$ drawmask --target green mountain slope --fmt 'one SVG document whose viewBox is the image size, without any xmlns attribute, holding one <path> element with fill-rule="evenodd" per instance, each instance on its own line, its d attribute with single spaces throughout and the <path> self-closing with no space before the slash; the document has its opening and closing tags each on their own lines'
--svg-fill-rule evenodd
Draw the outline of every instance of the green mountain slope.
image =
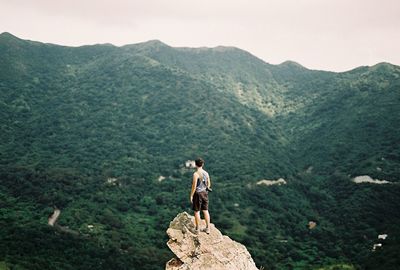
<svg viewBox="0 0 400 270">
<path fill-rule="evenodd" d="M 171 255 L 165 244 L 165 231 L 171 218 L 183 210 L 190 211 L 188 196 L 192 171 L 184 167 L 184 161 L 200 156 L 204 157 L 214 183 L 210 209 L 213 221 L 224 232 L 247 246 L 258 265 L 273 269 L 306 269 L 344 263 L 366 268 L 373 266 L 384 256 L 370 251 L 378 233 L 389 233 L 389 239 L 398 239 L 400 215 L 397 205 L 400 197 L 398 185 L 354 184 L 350 177 L 366 174 L 397 183 L 399 174 L 399 128 L 400 68 L 389 64 L 358 68 L 344 74 L 309 70 L 293 62 L 270 65 L 242 50 L 228 47 L 206 48 L 174 48 L 157 41 L 117 47 L 106 44 L 74 48 L 23 40 L 4 32 L 0 37 L 0 180 L 1 213 L 0 218 L 0 260 L 12 269 L 162 269 Z M 61 210 L 58 228 L 49 227 L 46 220 L 55 206 Z M 389 240 L 386 254 L 390 257 L 388 269 L 397 262 L 395 248 L 398 240 Z M 282 177 L 288 182 L 284 186 L 264 186 L 255 184 L 262 179 L 277 179 Z M 306 226 L 311 219 L 317 222 L 317 229 L 309 230 Z"/>
<path fill-rule="evenodd" d="M 25 62 L 25 58 L 9 59 L 10 54 L 4 54 L 6 62 L 12 62 L 16 66 L 24 66 L 24 75 L 30 77 L 19 81 L 21 72 L 16 71 L 3 79 L 14 82 L 11 89 L 9 84 L 3 85 L 2 96 L 6 113 L 3 118 L 8 120 L 9 133 L 4 134 L 11 142 L 4 140 L 5 151 L 10 157 L 16 149 L 21 148 L 17 158 L 25 165 L 33 161 L 28 155 L 42 151 L 48 151 L 39 158 L 49 157 L 42 162 L 47 166 L 49 162 L 55 162 L 55 166 L 73 166 L 98 170 L 102 168 L 104 162 L 116 162 L 124 166 L 124 172 L 132 170 L 144 171 L 153 176 L 163 173 L 172 173 L 169 168 L 176 168 L 186 159 L 200 152 L 213 157 L 223 156 L 218 152 L 230 149 L 231 154 L 223 157 L 224 161 L 217 159 L 210 162 L 225 174 L 229 171 L 238 172 L 221 164 L 233 162 L 239 158 L 256 160 L 259 167 L 270 162 L 279 163 L 270 157 L 266 159 L 262 150 L 268 147 L 268 151 L 279 156 L 279 161 L 288 164 L 288 160 L 280 149 L 285 141 L 281 134 L 277 141 L 277 127 L 270 119 L 261 117 L 258 112 L 244 106 L 209 82 L 193 77 L 185 71 L 172 69 L 144 56 L 125 52 L 115 52 L 115 48 L 106 48 L 99 54 L 92 52 L 79 61 L 69 58 L 63 47 L 43 44 L 58 56 L 58 51 L 62 52 L 56 63 L 45 55 L 39 61 L 32 57 Z M 63 143 L 68 143 L 62 153 L 55 153 L 48 145 Z M 31 142 L 26 146 L 19 145 L 19 138 L 14 136 L 26 137 Z M 137 167 L 135 162 L 144 162 L 150 158 L 148 168 L 144 163 Z M 98 154 L 98 164 L 93 164 L 93 157 Z M 259 134 L 255 140 L 248 141 L 255 134 Z M 66 157 L 66 163 L 60 160 L 59 156 Z M 37 73 L 38 68 L 44 69 L 43 74 Z M 78 54 L 85 48 L 76 48 Z M 28 125 L 15 124 L 26 121 Z M 243 168 L 248 173 L 252 173 L 250 169 Z M 166 164 L 164 156 L 168 156 Z"/>
<path fill-rule="evenodd" d="M 327 79 L 322 76 L 318 79 L 308 80 L 310 85 L 306 88 L 300 86 L 301 82 L 286 80 L 296 88 L 295 98 L 301 96 L 308 100 L 303 102 L 306 106 L 300 108 L 289 116 L 281 119 L 286 130 L 291 133 L 292 145 L 299 150 L 296 160 L 300 161 L 303 167 L 311 166 L 321 174 L 330 174 L 337 172 L 354 176 L 368 174 L 380 179 L 385 179 L 397 182 L 399 174 L 398 165 L 399 147 L 398 143 L 400 135 L 398 127 L 400 119 L 400 113 L 398 107 L 400 99 L 400 67 L 382 63 L 369 68 L 360 68 L 346 73 L 334 74 Z"/>
</svg>

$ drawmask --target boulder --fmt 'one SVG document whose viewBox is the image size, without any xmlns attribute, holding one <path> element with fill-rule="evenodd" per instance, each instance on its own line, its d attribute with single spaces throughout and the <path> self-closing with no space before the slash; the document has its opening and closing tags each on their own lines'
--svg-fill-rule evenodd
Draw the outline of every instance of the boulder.
<svg viewBox="0 0 400 270">
<path fill-rule="evenodd" d="M 224 235 L 212 224 L 210 224 L 210 235 L 203 232 L 196 234 L 194 222 L 194 217 L 185 212 L 177 215 L 171 223 L 167 231 L 169 238 L 167 245 L 177 257 L 172 259 L 166 264 L 166 270 L 245 270 L 257 270 L 256 266 L 245 246 L 235 241 Z M 203 220 L 201 228 L 206 227 Z"/>
</svg>

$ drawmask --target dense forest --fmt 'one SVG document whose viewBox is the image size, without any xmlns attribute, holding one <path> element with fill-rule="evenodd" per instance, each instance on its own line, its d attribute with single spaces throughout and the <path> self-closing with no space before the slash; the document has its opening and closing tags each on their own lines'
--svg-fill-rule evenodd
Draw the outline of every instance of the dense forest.
<svg viewBox="0 0 400 270">
<path fill-rule="evenodd" d="M 201 155 L 206 161 L 206 168 L 212 177 L 213 191 L 210 195 L 210 210 L 213 223 L 225 234 L 247 246 L 257 265 L 266 269 L 398 269 L 400 262 L 400 67 L 384 63 L 340 73 L 310 70 L 294 62 L 271 65 L 242 50 L 231 47 L 201 48 L 173 48 L 159 41 L 152 41 L 119 47 L 108 44 L 77 47 L 68 47 L 20 39 L 8 33 L 2 33 L 0 40 L 0 269 L 163 269 L 172 254 L 166 245 L 166 229 L 177 213 L 190 210 L 189 192 L 193 170 L 184 163 Z M 48 220 L 55 208 L 61 211 L 56 227 L 48 226 Z M 274 180 L 284 178 L 286 185 L 264 185 L 260 180 Z M 367 183 L 354 183 L 354 177 L 367 175 L 374 179 Z M 387 234 L 387 239 L 377 239 L 381 234 Z"/>
</svg>

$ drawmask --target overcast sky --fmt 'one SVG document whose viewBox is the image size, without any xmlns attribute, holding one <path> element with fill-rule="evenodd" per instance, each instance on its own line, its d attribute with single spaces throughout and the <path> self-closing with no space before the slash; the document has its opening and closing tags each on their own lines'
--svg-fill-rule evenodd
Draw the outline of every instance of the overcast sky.
<svg viewBox="0 0 400 270">
<path fill-rule="evenodd" d="M 0 32 L 9 32 L 21 38 L 65 45 L 77 46 L 86 44 L 109 43 L 120 45 L 136 43 L 154 39 L 158 39 L 172 46 L 199 47 L 203 46 L 212 47 L 220 45 L 233 46 L 246 50 L 269 63 L 278 64 L 287 60 L 293 60 L 308 68 L 336 71 L 344 71 L 363 65 L 372 65 L 383 61 L 400 65 L 400 0 L 207 0 L 52 0 L 0 0 Z"/>
</svg>

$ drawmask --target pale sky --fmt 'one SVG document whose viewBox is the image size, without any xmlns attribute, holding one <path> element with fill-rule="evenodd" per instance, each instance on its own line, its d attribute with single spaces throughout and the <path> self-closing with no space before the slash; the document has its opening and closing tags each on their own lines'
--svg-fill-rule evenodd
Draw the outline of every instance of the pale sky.
<svg viewBox="0 0 400 270">
<path fill-rule="evenodd" d="M 400 0 L 170 0 L 0 0 L 0 32 L 9 32 L 23 39 L 73 46 L 101 43 L 111 43 L 118 46 L 156 39 L 175 47 L 195 47 L 234 46 L 245 50 L 271 64 L 278 64 L 288 60 L 296 61 L 307 68 L 336 71 L 344 71 L 363 65 L 373 65 L 380 62 L 389 62 L 400 66 Z"/>
</svg>

